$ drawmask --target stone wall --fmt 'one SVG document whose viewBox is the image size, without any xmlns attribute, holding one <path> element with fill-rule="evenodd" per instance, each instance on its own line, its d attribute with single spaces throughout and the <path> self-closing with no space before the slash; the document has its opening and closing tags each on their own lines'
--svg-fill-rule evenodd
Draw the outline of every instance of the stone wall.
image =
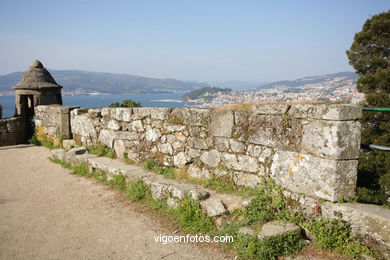
<svg viewBox="0 0 390 260">
<path fill-rule="evenodd" d="M 18 144 L 23 142 L 22 128 L 23 126 L 21 117 L 9 117 L 11 118 L 0 119 L 0 146 L 11 145 L 13 145 Z"/>
<path fill-rule="evenodd" d="M 38 135 L 45 135 L 54 140 L 59 142 L 63 139 L 71 139 L 72 137 L 71 129 L 70 124 L 70 112 L 77 107 L 66 106 L 54 105 L 47 105 L 45 106 L 41 105 L 35 107 L 35 123 L 36 131 Z"/>
<path fill-rule="evenodd" d="M 270 177 L 291 192 L 303 194 L 315 198 L 321 198 L 332 202 L 353 197 L 355 190 L 357 174 L 357 161 L 360 145 L 360 123 L 356 120 L 361 117 L 361 110 L 358 106 L 333 104 L 325 105 L 298 104 L 294 105 L 278 104 L 254 105 L 250 111 L 213 110 L 194 108 L 122 108 L 76 109 L 71 112 L 71 128 L 75 142 L 87 146 L 103 144 L 114 149 L 119 157 L 126 155 L 129 159 L 140 162 L 152 159 L 167 166 L 186 167 L 189 175 L 195 178 L 222 178 L 231 180 L 240 186 L 256 186 L 263 177 Z M 55 133 L 55 126 L 49 126 L 51 134 Z M 42 119 L 39 126 L 48 126 Z M 47 108 L 41 106 L 40 111 Z"/>
</svg>

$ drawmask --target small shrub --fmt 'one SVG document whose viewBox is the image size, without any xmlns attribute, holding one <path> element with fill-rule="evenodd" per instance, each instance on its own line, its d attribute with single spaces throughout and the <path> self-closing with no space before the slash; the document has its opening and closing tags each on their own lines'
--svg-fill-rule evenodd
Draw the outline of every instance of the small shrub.
<svg viewBox="0 0 390 260">
<path fill-rule="evenodd" d="M 123 103 L 115 102 L 109 105 L 110 108 L 111 106 L 112 108 L 117 107 L 142 107 L 142 106 L 141 102 L 136 102 L 132 100 L 128 99 L 126 99 L 121 102 Z"/>
<path fill-rule="evenodd" d="M 351 228 L 350 224 L 346 222 L 341 219 L 330 219 L 324 218 L 319 220 L 315 220 L 304 224 L 309 230 L 313 235 L 314 239 L 322 249 L 332 249 L 339 253 L 347 254 L 353 257 L 358 257 L 362 254 L 372 254 L 370 250 L 357 241 L 351 234 Z"/>
<path fill-rule="evenodd" d="M 137 179 L 136 181 L 132 182 L 126 190 L 126 194 L 134 201 L 138 201 L 144 199 L 147 193 L 149 188 L 148 187 L 144 182 L 142 179 Z"/>
<path fill-rule="evenodd" d="M 258 189 L 252 190 L 247 189 L 244 191 L 246 196 L 250 196 L 253 197 L 249 205 L 243 210 L 243 214 L 248 224 L 258 223 L 262 224 L 275 219 L 286 220 L 290 218 L 290 214 L 288 212 L 284 197 L 282 193 L 282 188 L 271 181 L 267 183 L 263 183 Z"/>
<path fill-rule="evenodd" d="M 34 145 L 41 146 L 42 144 L 38 139 L 36 133 L 34 133 L 29 140 L 29 143 Z"/>
<path fill-rule="evenodd" d="M 189 198 L 185 198 L 182 202 L 181 200 L 179 207 L 173 210 L 173 214 L 176 219 L 185 230 L 190 233 L 204 232 L 208 232 L 214 230 L 214 226 L 211 218 L 206 215 L 205 213 L 200 210 L 200 205 L 198 201 L 193 200 Z"/>
</svg>

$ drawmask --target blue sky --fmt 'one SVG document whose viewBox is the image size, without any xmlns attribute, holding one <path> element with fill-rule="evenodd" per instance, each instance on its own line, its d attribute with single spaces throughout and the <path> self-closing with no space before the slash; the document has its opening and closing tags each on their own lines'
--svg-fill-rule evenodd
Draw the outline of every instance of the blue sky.
<svg viewBox="0 0 390 260">
<path fill-rule="evenodd" d="M 72 69 L 141 75 L 152 77 L 207 81 L 216 80 L 243 80 L 270 81 L 353 70 L 344 52 L 350 47 L 355 33 L 360 31 L 364 22 L 373 15 L 390 9 L 390 2 L 377 0 L 311 1 L 257 1 L 177 0 L 143 1 L 95 0 L 63 1 L 57 0 L 39 1 L 0 0 L 0 74 L 26 70 L 34 59 L 39 59 L 46 67 L 54 69 Z"/>
</svg>

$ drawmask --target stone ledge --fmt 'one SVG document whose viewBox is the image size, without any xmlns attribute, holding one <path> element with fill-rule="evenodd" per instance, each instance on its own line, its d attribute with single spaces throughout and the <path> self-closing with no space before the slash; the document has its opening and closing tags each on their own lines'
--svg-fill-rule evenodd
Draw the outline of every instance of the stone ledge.
<svg viewBox="0 0 390 260">
<path fill-rule="evenodd" d="M 201 201 L 201 207 L 210 217 L 214 217 L 231 213 L 247 205 L 248 201 L 238 196 L 230 194 L 222 194 L 206 189 L 199 185 L 180 183 L 149 171 L 137 166 L 127 164 L 117 159 L 112 159 L 105 157 L 99 157 L 87 153 L 84 147 L 78 147 L 67 151 L 63 149 L 56 149 L 51 151 L 52 157 L 56 159 L 62 160 L 73 165 L 81 163 L 87 163 L 90 170 L 100 170 L 105 171 L 109 180 L 115 175 L 122 174 L 126 177 L 127 182 L 137 179 L 143 179 L 144 182 L 151 187 L 152 197 L 157 200 L 163 200 L 171 206 L 177 205 L 174 200 L 180 201 L 188 196 L 193 199 Z"/>
</svg>

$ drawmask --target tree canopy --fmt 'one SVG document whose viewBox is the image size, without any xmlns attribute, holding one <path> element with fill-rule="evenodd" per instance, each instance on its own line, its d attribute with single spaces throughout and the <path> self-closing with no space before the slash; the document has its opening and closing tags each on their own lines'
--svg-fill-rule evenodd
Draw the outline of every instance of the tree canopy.
<svg viewBox="0 0 390 260">
<path fill-rule="evenodd" d="M 389 59 L 390 51 L 390 11 L 373 16 L 364 23 L 362 30 L 355 35 L 351 48 L 346 52 L 349 59 L 349 62 L 360 76 L 357 81 L 357 88 L 359 92 L 365 93 L 366 101 L 366 105 L 372 107 L 390 107 L 390 63 Z M 389 203 L 390 189 L 390 153 L 377 151 L 362 151 L 359 159 L 358 178 L 358 199 L 364 201 L 384 204 Z M 385 145 L 390 146 L 390 113 L 366 111 L 363 113 L 362 126 L 362 143 Z"/>
<path fill-rule="evenodd" d="M 135 102 L 135 101 L 128 99 L 126 99 L 121 102 L 123 103 L 115 102 L 109 105 L 109 107 L 142 107 L 142 106 L 141 102 Z"/>
</svg>

